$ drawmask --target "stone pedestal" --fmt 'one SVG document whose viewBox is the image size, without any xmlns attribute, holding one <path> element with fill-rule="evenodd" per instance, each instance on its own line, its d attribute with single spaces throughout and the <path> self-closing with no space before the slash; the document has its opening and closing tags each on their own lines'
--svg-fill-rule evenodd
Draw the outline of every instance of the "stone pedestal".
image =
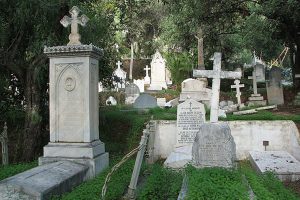
<svg viewBox="0 0 300 200">
<path fill-rule="evenodd" d="M 39 165 L 53 162 L 67 160 L 87 165 L 89 167 L 87 175 L 87 178 L 92 178 L 102 170 L 108 166 L 108 155 L 105 151 L 104 143 L 99 140 L 99 113 L 98 90 L 97 86 L 98 82 L 98 60 L 102 54 L 102 50 L 92 45 L 74 45 L 70 46 L 45 47 L 44 51 L 50 59 L 50 143 L 44 147 L 44 156 L 39 158 Z"/>
<path fill-rule="evenodd" d="M 265 106 L 267 105 L 267 101 L 265 100 L 264 100 L 263 96 L 260 95 L 262 94 L 251 94 L 251 95 L 248 99 L 247 105 L 250 106 Z"/>
</svg>

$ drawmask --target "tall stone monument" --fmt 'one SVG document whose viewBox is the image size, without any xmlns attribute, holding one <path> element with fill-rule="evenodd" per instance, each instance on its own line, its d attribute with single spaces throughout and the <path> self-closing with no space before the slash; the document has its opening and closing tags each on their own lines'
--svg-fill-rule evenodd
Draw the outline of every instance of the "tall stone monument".
<svg viewBox="0 0 300 200">
<path fill-rule="evenodd" d="M 282 78 L 281 73 L 281 69 L 278 67 L 273 66 L 271 70 L 269 72 L 268 79 L 266 83 L 267 95 L 268 99 L 268 103 L 272 105 L 274 104 L 279 105 L 284 104 L 283 85 L 282 87 L 281 80 Z"/>
<path fill-rule="evenodd" d="M 159 51 L 156 51 L 151 62 L 151 83 L 149 88 L 147 89 L 150 90 L 162 90 L 163 88 L 165 89 L 167 88 L 166 75 L 166 63 Z"/>
<path fill-rule="evenodd" d="M 67 46 L 63 46 L 45 47 L 44 52 L 50 59 L 50 137 L 50 141 L 44 148 L 44 156 L 39 158 L 39 165 L 43 165 L 48 163 L 67 160 L 88 166 L 88 178 L 92 178 L 108 166 L 108 153 L 105 152 L 105 144 L 99 140 L 99 113 L 98 108 L 99 104 L 98 99 L 98 71 L 99 59 L 103 54 L 101 49 L 93 45 L 82 45 L 80 42 L 80 36 L 78 33 L 78 23 L 84 26 L 88 19 L 85 15 L 78 17 L 80 10 L 74 6 L 70 11 L 71 17 L 65 16 L 60 22 L 65 26 L 71 25 L 71 33 L 69 37 L 70 41 Z"/>
</svg>

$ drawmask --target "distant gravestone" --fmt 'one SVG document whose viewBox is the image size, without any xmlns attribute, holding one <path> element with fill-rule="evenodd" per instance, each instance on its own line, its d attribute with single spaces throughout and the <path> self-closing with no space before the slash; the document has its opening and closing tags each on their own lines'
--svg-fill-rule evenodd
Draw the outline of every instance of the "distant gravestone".
<svg viewBox="0 0 300 200">
<path fill-rule="evenodd" d="M 106 101 L 106 105 L 112 106 L 113 104 L 113 106 L 116 105 L 117 105 L 117 103 L 116 99 L 112 96 L 110 96 Z"/>
<path fill-rule="evenodd" d="M 190 78 L 185 80 L 184 80 L 181 85 L 181 91 L 179 101 L 181 102 L 185 101 L 188 97 L 197 101 L 199 101 L 205 104 L 206 106 L 210 107 L 210 99 L 211 101 L 212 90 L 208 88 L 206 88 L 206 83 L 203 81 L 202 81 L 195 79 Z"/>
<path fill-rule="evenodd" d="M 145 82 L 144 79 L 139 79 L 135 80 L 134 78 L 134 82 L 133 80 L 134 84 L 136 84 L 139 88 L 140 92 L 143 93 L 144 91 Z"/>
<path fill-rule="evenodd" d="M 256 79 L 257 82 L 265 82 L 265 65 L 258 63 L 253 67 L 255 67 Z"/>
<path fill-rule="evenodd" d="M 141 94 L 135 101 L 133 105 L 134 108 L 141 109 L 145 109 L 157 107 L 157 102 L 156 98 L 148 94 Z"/>
<path fill-rule="evenodd" d="M 139 88 L 136 84 L 132 83 L 131 83 L 127 85 L 126 84 L 125 91 L 125 104 L 133 104 L 140 94 L 140 92 Z"/>
<path fill-rule="evenodd" d="M 166 105 L 166 98 L 157 98 L 157 105 L 160 107 L 165 107 Z"/>
<path fill-rule="evenodd" d="M 268 103 L 271 104 L 279 105 L 284 104 L 283 89 L 281 82 L 282 77 L 281 74 L 281 69 L 277 67 L 272 67 L 272 68 L 269 73 L 268 81 L 266 82 L 267 94 L 268 99 Z"/>
<path fill-rule="evenodd" d="M 115 88 L 125 88 L 125 84 L 126 78 L 127 73 L 121 68 L 122 63 L 119 60 L 116 64 L 118 69 L 114 70 L 113 75 L 115 78 L 114 82 L 113 80 L 113 86 L 114 84 Z"/>
<path fill-rule="evenodd" d="M 150 90 L 162 90 L 164 87 L 165 89 L 167 88 L 166 77 L 166 63 L 159 51 L 156 51 L 151 62 L 151 83 L 149 88 L 147 89 Z"/>
<path fill-rule="evenodd" d="M 177 112 L 177 144 L 180 146 L 193 143 L 197 132 L 199 131 L 199 127 L 205 122 L 205 111 L 204 104 L 198 102 L 192 99 L 187 99 L 186 101 L 178 105 Z"/>
<path fill-rule="evenodd" d="M 234 163 L 236 159 L 236 148 L 234 140 L 231 134 L 230 128 L 228 124 L 219 122 L 220 123 L 208 123 L 202 124 L 199 131 L 196 136 L 195 141 L 192 148 L 193 164 L 199 167 L 228 167 L 226 168 L 234 167 Z"/>
</svg>

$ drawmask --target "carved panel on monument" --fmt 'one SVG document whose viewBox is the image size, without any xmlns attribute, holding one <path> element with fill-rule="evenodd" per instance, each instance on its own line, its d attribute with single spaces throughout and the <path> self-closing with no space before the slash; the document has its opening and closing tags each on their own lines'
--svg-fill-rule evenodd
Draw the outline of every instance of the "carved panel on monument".
<svg viewBox="0 0 300 200">
<path fill-rule="evenodd" d="M 65 142 L 83 142 L 84 131 L 83 120 L 84 109 L 83 90 L 81 82 L 81 77 L 79 72 L 80 68 L 80 63 L 73 64 L 69 64 L 61 65 L 57 66 L 57 82 L 55 90 L 55 102 L 56 111 L 55 115 L 56 123 L 56 141 Z"/>
</svg>

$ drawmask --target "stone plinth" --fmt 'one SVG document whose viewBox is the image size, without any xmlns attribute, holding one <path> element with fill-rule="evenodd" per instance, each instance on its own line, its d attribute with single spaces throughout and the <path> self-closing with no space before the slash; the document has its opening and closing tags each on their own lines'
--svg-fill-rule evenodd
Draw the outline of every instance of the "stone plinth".
<svg viewBox="0 0 300 200">
<path fill-rule="evenodd" d="M 89 178 L 93 177 L 108 165 L 108 153 L 105 152 L 104 144 L 99 139 L 99 128 L 98 77 L 98 60 L 102 54 L 102 50 L 92 45 L 74 45 L 70 46 L 45 47 L 44 51 L 50 59 L 50 140 L 49 144 L 44 147 L 44 156 L 39 159 L 39 165 L 62 160 L 71 160 L 79 163 L 83 163 L 89 165 Z"/>
<path fill-rule="evenodd" d="M 50 199 L 54 195 L 59 195 L 70 190 L 78 185 L 86 179 L 86 174 L 88 167 L 84 165 L 72 162 L 66 161 L 60 161 L 47 165 L 39 166 L 6 179 L 0 182 L 0 200 L 25 199 L 36 199 L 34 200 Z"/>
<path fill-rule="evenodd" d="M 192 150 L 193 164 L 197 167 L 223 167 L 230 168 L 235 166 L 236 154 L 236 146 L 233 138 L 231 132 L 229 125 L 226 123 L 217 122 L 219 123 L 205 123 L 200 126 L 200 129 L 196 136 L 193 146 Z"/>
<path fill-rule="evenodd" d="M 248 106 L 265 106 L 267 105 L 267 101 L 265 100 L 264 100 L 263 96 L 262 96 L 259 94 L 251 94 L 251 95 L 248 99 L 248 103 L 247 101 Z"/>
<path fill-rule="evenodd" d="M 258 172 L 263 173 L 267 171 L 271 171 L 275 173 L 275 174 L 280 180 L 285 181 L 296 181 L 300 179 L 300 162 L 287 152 L 285 151 L 250 151 L 249 153 L 250 157 L 250 161 L 252 165 Z"/>
</svg>

